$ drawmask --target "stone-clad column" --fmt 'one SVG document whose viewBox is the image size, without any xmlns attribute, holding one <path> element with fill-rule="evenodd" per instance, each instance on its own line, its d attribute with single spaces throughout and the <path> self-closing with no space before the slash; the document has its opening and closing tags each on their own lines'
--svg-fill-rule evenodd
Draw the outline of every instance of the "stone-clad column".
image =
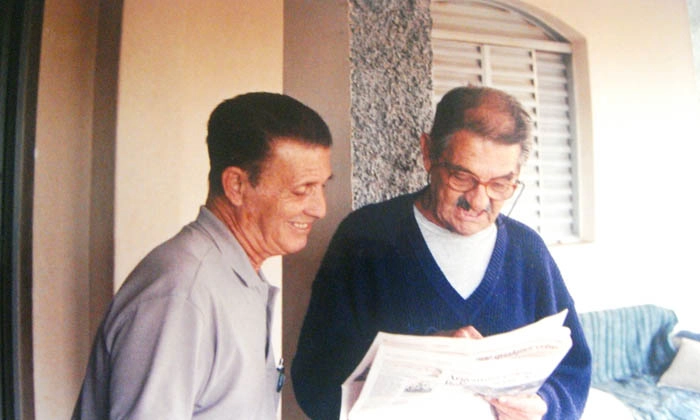
<svg viewBox="0 0 700 420">
<path fill-rule="evenodd" d="M 420 160 L 419 139 L 422 132 L 429 130 L 432 110 L 431 95 L 432 87 L 429 0 L 350 0 L 349 16 L 350 36 L 352 155 L 352 181 L 353 209 L 425 186 L 426 176 Z"/>
</svg>

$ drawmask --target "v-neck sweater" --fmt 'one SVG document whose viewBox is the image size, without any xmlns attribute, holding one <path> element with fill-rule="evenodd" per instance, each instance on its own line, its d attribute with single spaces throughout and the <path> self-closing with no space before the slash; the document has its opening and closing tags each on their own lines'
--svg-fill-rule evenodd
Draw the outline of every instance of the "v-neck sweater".
<svg viewBox="0 0 700 420">
<path fill-rule="evenodd" d="M 487 268 L 496 241 L 497 231 L 495 225 L 491 224 L 484 229 L 471 235 L 462 235 L 448 230 L 432 222 L 427 218 L 414 205 L 413 212 L 422 235 L 432 255 L 445 277 L 462 298 L 467 298 L 478 286 Z"/>
</svg>

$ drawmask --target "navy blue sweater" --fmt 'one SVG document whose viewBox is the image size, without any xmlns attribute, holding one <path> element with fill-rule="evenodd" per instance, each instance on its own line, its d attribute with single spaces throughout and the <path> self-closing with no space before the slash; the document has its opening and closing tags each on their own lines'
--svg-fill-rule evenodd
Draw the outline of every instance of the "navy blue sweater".
<svg viewBox="0 0 700 420">
<path fill-rule="evenodd" d="M 382 203 L 367 206 L 352 213 L 341 223 L 332 239 L 313 285 L 311 300 L 302 329 L 292 368 L 292 377 L 296 398 L 303 410 L 313 419 L 338 419 L 340 407 L 341 385 L 364 355 L 378 331 L 425 335 L 472 325 L 485 336 L 508 331 L 568 308 L 569 312 L 565 324 L 572 330 L 573 347 L 538 393 L 546 402 L 549 409 L 544 419 L 578 419 L 583 409 L 590 385 L 591 357 L 574 306 L 556 265 L 539 235 L 525 225 L 501 215 L 496 221 L 498 232 L 495 247 L 484 278 L 476 290 L 465 301 L 450 285 L 433 258 L 421 234 L 413 213 L 413 203 L 417 194 L 407 194 Z"/>
</svg>

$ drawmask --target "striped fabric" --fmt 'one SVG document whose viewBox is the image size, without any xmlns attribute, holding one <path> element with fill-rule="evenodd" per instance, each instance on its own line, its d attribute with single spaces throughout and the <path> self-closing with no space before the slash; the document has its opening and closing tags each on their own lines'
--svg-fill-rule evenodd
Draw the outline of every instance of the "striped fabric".
<svg viewBox="0 0 700 420">
<path fill-rule="evenodd" d="M 659 377 L 652 375 L 644 375 L 631 378 L 627 380 L 611 381 L 594 387 L 612 394 L 630 408 L 636 420 L 700 420 L 700 394 L 667 387 L 658 387 L 656 383 Z"/>
<path fill-rule="evenodd" d="M 659 377 L 668 367 L 672 361 L 676 351 L 670 340 L 670 334 L 677 322 L 676 314 L 671 310 L 652 305 L 637 306 L 578 314 L 593 356 L 592 386 L 615 395 L 633 411 L 636 419 L 662 420 L 667 419 L 700 419 L 700 394 L 655 385 Z"/>
<path fill-rule="evenodd" d="M 579 315 L 593 358 L 592 384 L 594 385 L 617 379 L 625 379 L 635 375 L 648 374 L 660 375 L 670 364 L 675 353 L 668 336 L 678 321 L 673 311 L 652 305 L 630 307 L 585 313 Z"/>
</svg>

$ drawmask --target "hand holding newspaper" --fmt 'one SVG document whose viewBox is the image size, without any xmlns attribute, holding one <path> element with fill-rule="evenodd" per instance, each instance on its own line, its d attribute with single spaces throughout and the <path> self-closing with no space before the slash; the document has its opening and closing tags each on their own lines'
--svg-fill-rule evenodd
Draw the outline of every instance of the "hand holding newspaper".
<svg viewBox="0 0 700 420">
<path fill-rule="evenodd" d="M 427 415 L 442 419 L 464 417 L 465 410 L 490 413 L 490 406 L 482 397 L 496 397 L 520 394 L 535 393 L 555 369 L 572 345 L 569 328 L 562 326 L 568 310 L 558 313 L 512 331 L 479 339 L 393 334 L 379 332 L 363 359 L 342 386 L 341 420 L 364 420 L 384 418 L 423 418 Z"/>
</svg>

